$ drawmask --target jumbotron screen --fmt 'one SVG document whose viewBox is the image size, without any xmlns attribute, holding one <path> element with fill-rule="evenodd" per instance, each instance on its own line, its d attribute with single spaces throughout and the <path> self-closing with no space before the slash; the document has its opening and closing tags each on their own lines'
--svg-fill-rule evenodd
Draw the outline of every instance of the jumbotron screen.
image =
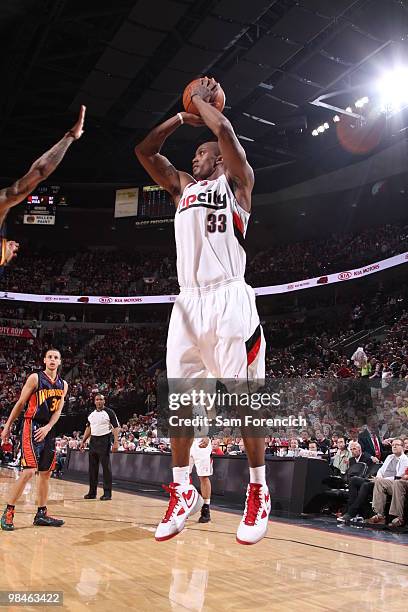
<svg viewBox="0 0 408 612">
<path fill-rule="evenodd" d="M 37 225 L 55 225 L 56 206 L 64 206 L 67 204 L 65 196 L 60 195 L 60 186 L 54 186 L 42 185 L 34 192 L 28 196 L 25 202 L 24 220 L 24 224 Z"/>
<path fill-rule="evenodd" d="M 175 209 L 173 201 L 167 191 L 158 185 L 150 185 L 148 186 L 144 186 L 142 192 L 139 204 L 139 209 L 138 216 L 141 217 L 153 219 L 166 218 L 173 217 Z"/>
</svg>

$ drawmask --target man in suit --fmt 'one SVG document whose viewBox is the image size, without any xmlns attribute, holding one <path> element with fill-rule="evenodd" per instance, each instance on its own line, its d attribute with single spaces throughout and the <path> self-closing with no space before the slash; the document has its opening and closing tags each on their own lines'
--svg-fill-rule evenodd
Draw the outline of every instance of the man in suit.
<svg viewBox="0 0 408 612">
<path fill-rule="evenodd" d="M 347 522 L 356 516 L 360 511 L 365 512 L 365 507 L 368 501 L 371 497 L 374 485 L 371 481 L 365 479 L 364 477 L 355 475 L 349 478 L 349 498 L 346 513 L 336 519 L 340 522 Z M 352 456 L 349 460 L 349 467 L 347 473 L 352 472 L 355 465 L 359 463 L 364 463 L 367 467 L 373 464 L 370 454 L 362 451 L 361 445 L 357 442 L 353 442 L 349 445 Z"/>
<path fill-rule="evenodd" d="M 358 437 L 358 441 L 361 446 L 362 451 L 369 454 L 373 463 L 378 463 L 383 460 L 384 460 L 388 453 L 388 452 L 377 433 L 377 429 L 371 421 L 367 423 L 367 427 L 360 433 Z"/>
</svg>

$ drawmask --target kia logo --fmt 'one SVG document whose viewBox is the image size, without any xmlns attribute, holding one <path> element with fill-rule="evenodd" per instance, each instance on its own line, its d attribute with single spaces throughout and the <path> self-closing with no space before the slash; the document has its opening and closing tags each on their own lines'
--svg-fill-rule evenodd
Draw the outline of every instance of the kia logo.
<svg viewBox="0 0 408 612">
<path fill-rule="evenodd" d="M 109 304 L 113 302 L 113 299 L 109 297 L 100 297 L 99 300 L 100 303 L 105 304 Z"/>
<path fill-rule="evenodd" d="M 352 273 L 350 272 L 343 272 L 339 274 L 338 277 L 339 280 L 347 280 L 351 278 L 352 277 Z"/>
</svg>

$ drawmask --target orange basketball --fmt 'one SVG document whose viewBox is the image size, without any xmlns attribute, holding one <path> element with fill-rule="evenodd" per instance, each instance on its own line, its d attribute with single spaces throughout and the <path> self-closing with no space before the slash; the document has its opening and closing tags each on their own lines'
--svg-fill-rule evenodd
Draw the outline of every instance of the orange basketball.
<svg viewBox="0 0 408 612">
<path fill-rule="evenodd" d="M 198 115 L 200 114 L 194 104 L 194 97 L 191 101 L 191 92 L 192 86 L 201 79 L 195 79 L 188 84 L 184 90 L 183 95 L 183 105 L 186 112 Z M 225 94 L 223 90 L 218 83 L 214 98 L 211 100 L 211 104 L 221 112 L 222 112 L 225 106 Z"/>
</svg>

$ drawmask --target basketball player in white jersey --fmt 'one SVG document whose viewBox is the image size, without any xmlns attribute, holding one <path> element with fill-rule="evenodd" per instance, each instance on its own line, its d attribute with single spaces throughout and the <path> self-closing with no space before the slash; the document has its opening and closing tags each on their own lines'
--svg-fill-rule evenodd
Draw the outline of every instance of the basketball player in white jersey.
<svg viewBox="0 0 408 612">
<path fill-rule="evenodd" d="M 181 112 L 153 129 L 135 149 L 136 156 L 151 177 L 171 194 L 176 207 L 175 226 L 178 277 L 180 292 L 173 307 L 167 339 L 167 379 L 188 379 L 213 377 L 217 379 L 263 379 L 265 375 L 265 341 L 256 308 L 254 291 L 244 281 L 246 254 L 243 246 L 251 208 L 251 195 L 254 183 L 253 171 L 228 119 L 210 104 L 218 85 L 213 79 L 202 78 L 190 92 L 200 116 Z M 250 483 L 247 488 L 245 510 L 237 532 L 237 542 L 244 544 L 254 544 L 266 535 L 270 505 L 270 499 L 265 477 L 264 440 L 242 431 L 249 463 Z M 189 515 L 200 510 L 203 500 L 189 480 L 189 455 L 192 438 L 172 438 L 173 481 L 168 488 L 170 499 L 168 508 L 156 531 L 156 540 L 161 541 L 171 538 L 182 530 Z M 177 170 L 160 152 L 165 140 L 184 123 L 194 126 L 206 125 L 213 133 L 217 141 L 204 143 L 198 147 L 192 162 L 193 175 Z"/>
<path fill-rule="evenodd" d="M 213 474 L 213 464 L 211 456 L 212 447 L 210 439 L 207 437 L 202 438 L 194 438 L 193 442 L 190 449 L 189 467 L 190 475 L 191 475 L 194 465 L 200 482 L 200 489 L 204 504 L 201 509 L 201 514 L 199 520 L 200 523 L 206 523 L 211 521 L 210 510 L 211 488 L 211 482 L 209 477 Z"/>
</svg>

